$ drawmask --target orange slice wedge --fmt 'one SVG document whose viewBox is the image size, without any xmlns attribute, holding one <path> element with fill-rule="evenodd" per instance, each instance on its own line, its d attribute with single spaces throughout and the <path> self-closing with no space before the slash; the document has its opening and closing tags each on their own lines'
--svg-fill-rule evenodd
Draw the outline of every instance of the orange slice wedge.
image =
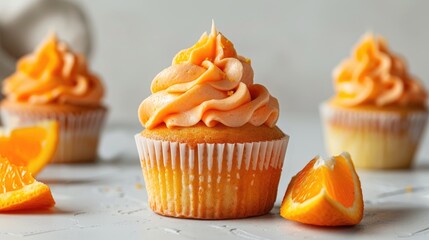
<svg viewBox="0 0 429 240">
<path fill-rule="evenodd" d="M 32 177 L 31 173 L 21 166 L 17 166 L 13 164 L 6 158 L 0 156 L 0 211 L 25 210 L 46 208 L 54 206 L 55 202 L 48 186 L 42 183 L 37 181 Z"/>
<path fill-rule="evenodd" d="M 363 216 L 363 200 L 361 187 L 359 178 L 356 172 L 349 153 L 343 153 L 327 160 L 317 157 L 311 160 L 297 175 L 293 177 L 288 187 L 280 209 L 280 215 L 285 218 L 303 223 L 322 226 L 339 226 L 354 225 L 359 223 Z"/>
<path fill-rule="evenodd" d="M 55 153 L 58 141 L 59 129 L 57 121 L 47 121 L 45 122 L 41 122 L 35 125 L 15 128 L 8 130 L 0 129 L 0 155 L 9 159 L 14 165 L 25 166 L 33 175 L 37 175 L 50 160 L 51 160 Z"/>
</svg>

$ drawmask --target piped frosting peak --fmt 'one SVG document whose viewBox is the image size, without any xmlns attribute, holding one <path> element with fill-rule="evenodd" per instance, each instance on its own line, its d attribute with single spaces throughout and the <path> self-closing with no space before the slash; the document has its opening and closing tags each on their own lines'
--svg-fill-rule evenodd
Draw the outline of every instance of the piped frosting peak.
<svg viewBox="0 0 429 240">
<path fill-rule="evenodd" d="M 16 72 L 3 81 L 3 92 L 8 100 L 19 102 L 25 102 L 33 104 L 47 104 L 52 103 L 82 105 L 99 105 L 104 93 L 104 89 L 98 77 L 89 71 L 84 57 L 70 51 L 66 44 L 58 40 L 56 34 L 51 34 L 40 46 L 35 52 L 20 59 L 17 65 Z"/>
<path fill-rule="evenodd" d="M 232 127 L 238 127 L 248 123 L 257 126 L 264 124 L 273 127 L 278 119 L 279 108 L 277 99 L 271 96 L 264 86 L 253 83 L 253 70 L 249 60 L 238 55 L 232 43 L 222 34 L 218 32 L 213 24 L 211 34 L 204 33 L 196 44 L 190 48 L 180 51 L 174 58 L 171 66 L 163 70 L 153 79 L 151 87 L 152 95 L 142 102 L 139 108 L 139 117 L 142 124 L 149 129 L 156 127 L 160 124 L 164 124 L 168 127 L 186 127 L 195 125 L 201 121 L 209 127 L 213 127 L 219 123 Z"/>
<path fill-rule="evenodd" d="M 396 55 L 389 50 L 386 40 L 382 37 L 367 33 L 362 38 L 355 48 L 350 58 L 343 61 L 334 71 L 334 83 L 336 94 L 334 101 L 345 106 L 373 105 L 378 106 L 425 106 L 427 94 L 421 83 L 409 74 L 404 59 Z"/>
</svg>

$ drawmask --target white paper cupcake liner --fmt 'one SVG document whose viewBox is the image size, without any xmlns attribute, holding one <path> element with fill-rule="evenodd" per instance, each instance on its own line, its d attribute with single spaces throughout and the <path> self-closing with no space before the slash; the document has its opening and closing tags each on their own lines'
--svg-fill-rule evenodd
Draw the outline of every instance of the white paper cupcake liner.
<svg viewBox="0 0 429 240">
<path fill-rule="evenodd" d="M 270 211 L 276 198 L 278 184 L 288 142 L 288 136 L 278 140 L 244 143 L 200 143 L 195 146 L 184 143 L 172 142 L 149 139 L 137 134 L 135 138 L 148 194 L 149 204 L 154 211 L 163 215 L 178 217 L 205 219 L 215 219 L 238 218 L 260 215 Z"/>
<path fill-rule="evenodd" d="M 7 127 L 16 127 L 16 126 L 32 124 L 45 120 L 56 120 L 59 124 L 59 139 L 57 149 L 55 155 L 51 161 L 51 163 L 63 163 L 86 162 L 96 161 L 97 155 L 97 150 L 99 139 L 104 123 L 105 118 L 107 111 L 102 108 L 76 113 L 66 113 L 46 112 L 42 113 L 19 111 L 10 111 L 6 109 L 2 109 L 0 111 L 3 124 Z"/>
<path fill-rule="evenodd" d="M 424 111 L 410 111 L 406 113 L 393 111 L 387 112 L 356 110 L 357 111 L 335 108 L 326 103 L 321 105 L 320 110 L 323 122 L 325 135 L 325 143 L 329 154 L 334 155 L 347 151 L 351 153 L 353 161 L 357 167 L 378 169 L 401 168 L 406 168 L 411 166 L 413 160 L 424 132 L 427 121 L 428 113 Z"/>
</svg>

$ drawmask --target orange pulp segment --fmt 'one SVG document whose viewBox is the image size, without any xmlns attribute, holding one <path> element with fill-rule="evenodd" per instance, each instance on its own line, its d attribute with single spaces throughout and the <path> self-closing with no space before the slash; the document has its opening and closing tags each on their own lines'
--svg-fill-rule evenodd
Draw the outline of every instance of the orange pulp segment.
<svg viewBox="0 0 429 240">
<path fill-rule="evenodd" d="M 347 153 L 342 153 L 341 155 L 335 156 L 328 160 L 324 160 L 318 156 L 313 159 L 291 180 L 282 203 L 280 211 L 281 216 L 287 219 L 309 224 L 323 226 L 335 226 L 354 225 L 359 223 L 363 216 L 363 199 L 360 181 L 353 165 L 350 155 Z"/>
<path fill-rule="evenodd" d="M 33 175 L 37 175 L 50 160 L 51 160 L 55 153 L 58 141 L 59 131 L 58 123 L 55 121 L 45 121 L 32 126 L 19 127 L 11 129 L 7 131 L 6 130 L 0 131 L 0 155 L 6 157 L 14 164 L 20 166 L 25 166 Z"/>
<path fill-rule="evenodd" d="M 25 210 L 52 207 L 55 203 L 49 187 L 41 182 L 36 181 L 25 167 L 13 165 L 7 158 L 0 157 L 0 211 Z"/>
</svg>

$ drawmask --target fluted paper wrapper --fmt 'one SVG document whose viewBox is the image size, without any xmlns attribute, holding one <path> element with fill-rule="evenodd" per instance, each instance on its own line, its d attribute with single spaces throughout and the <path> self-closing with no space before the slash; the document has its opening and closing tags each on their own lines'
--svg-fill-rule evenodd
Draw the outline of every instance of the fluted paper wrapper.
<svg viewBox="0 0 429 240">
<path fill-rule="evenodd" d="M 97 157 L 97 150 L 100 136 L 104 123 L 107 110 L 102 108 L 76 113 L 47 112 L 39 113 L 35 111 L 11 111 L 7 109 L 1 109 L 1 116 L 3 124 L 7 127 L 15 127 L 21 125 L 33 124 L 45 120 L 56 120 L 59 124 L 59 139 L 57 149 L 51 163 L 68 163 L 91 162 L 95 161 Z"/>
<path fill-rule="evenodd" d="M 279 140 L 243 143 L 203 143 L 195 145 L 184 143 L 172 142 L 149 139 L 137 134 L 135 138 L 148 194 L 149 205 L 156 213 L 169 216 L 186 218 L 209 219 L 220 219 L 241 218 L 260 215 L 267 213 L 271 210 L 276 199 L 277 189 L 288 142 L 287 136 Z"/>
<path fill-rule="evenodd" d="M 361 168 L 376 169 L 408 168 L 411 166 L 426 126 L 428 112 L 421 110 L 402 112 L 388 111 L 382 111 L 346 110 L 333 107 L 326 103 L 321 105 L 320 110 L 323 122 L 325 135 L 325 143 L 329 154 L 336 155 L 344 151 L 350 152 L 355 165 Z"/>
</svg>

